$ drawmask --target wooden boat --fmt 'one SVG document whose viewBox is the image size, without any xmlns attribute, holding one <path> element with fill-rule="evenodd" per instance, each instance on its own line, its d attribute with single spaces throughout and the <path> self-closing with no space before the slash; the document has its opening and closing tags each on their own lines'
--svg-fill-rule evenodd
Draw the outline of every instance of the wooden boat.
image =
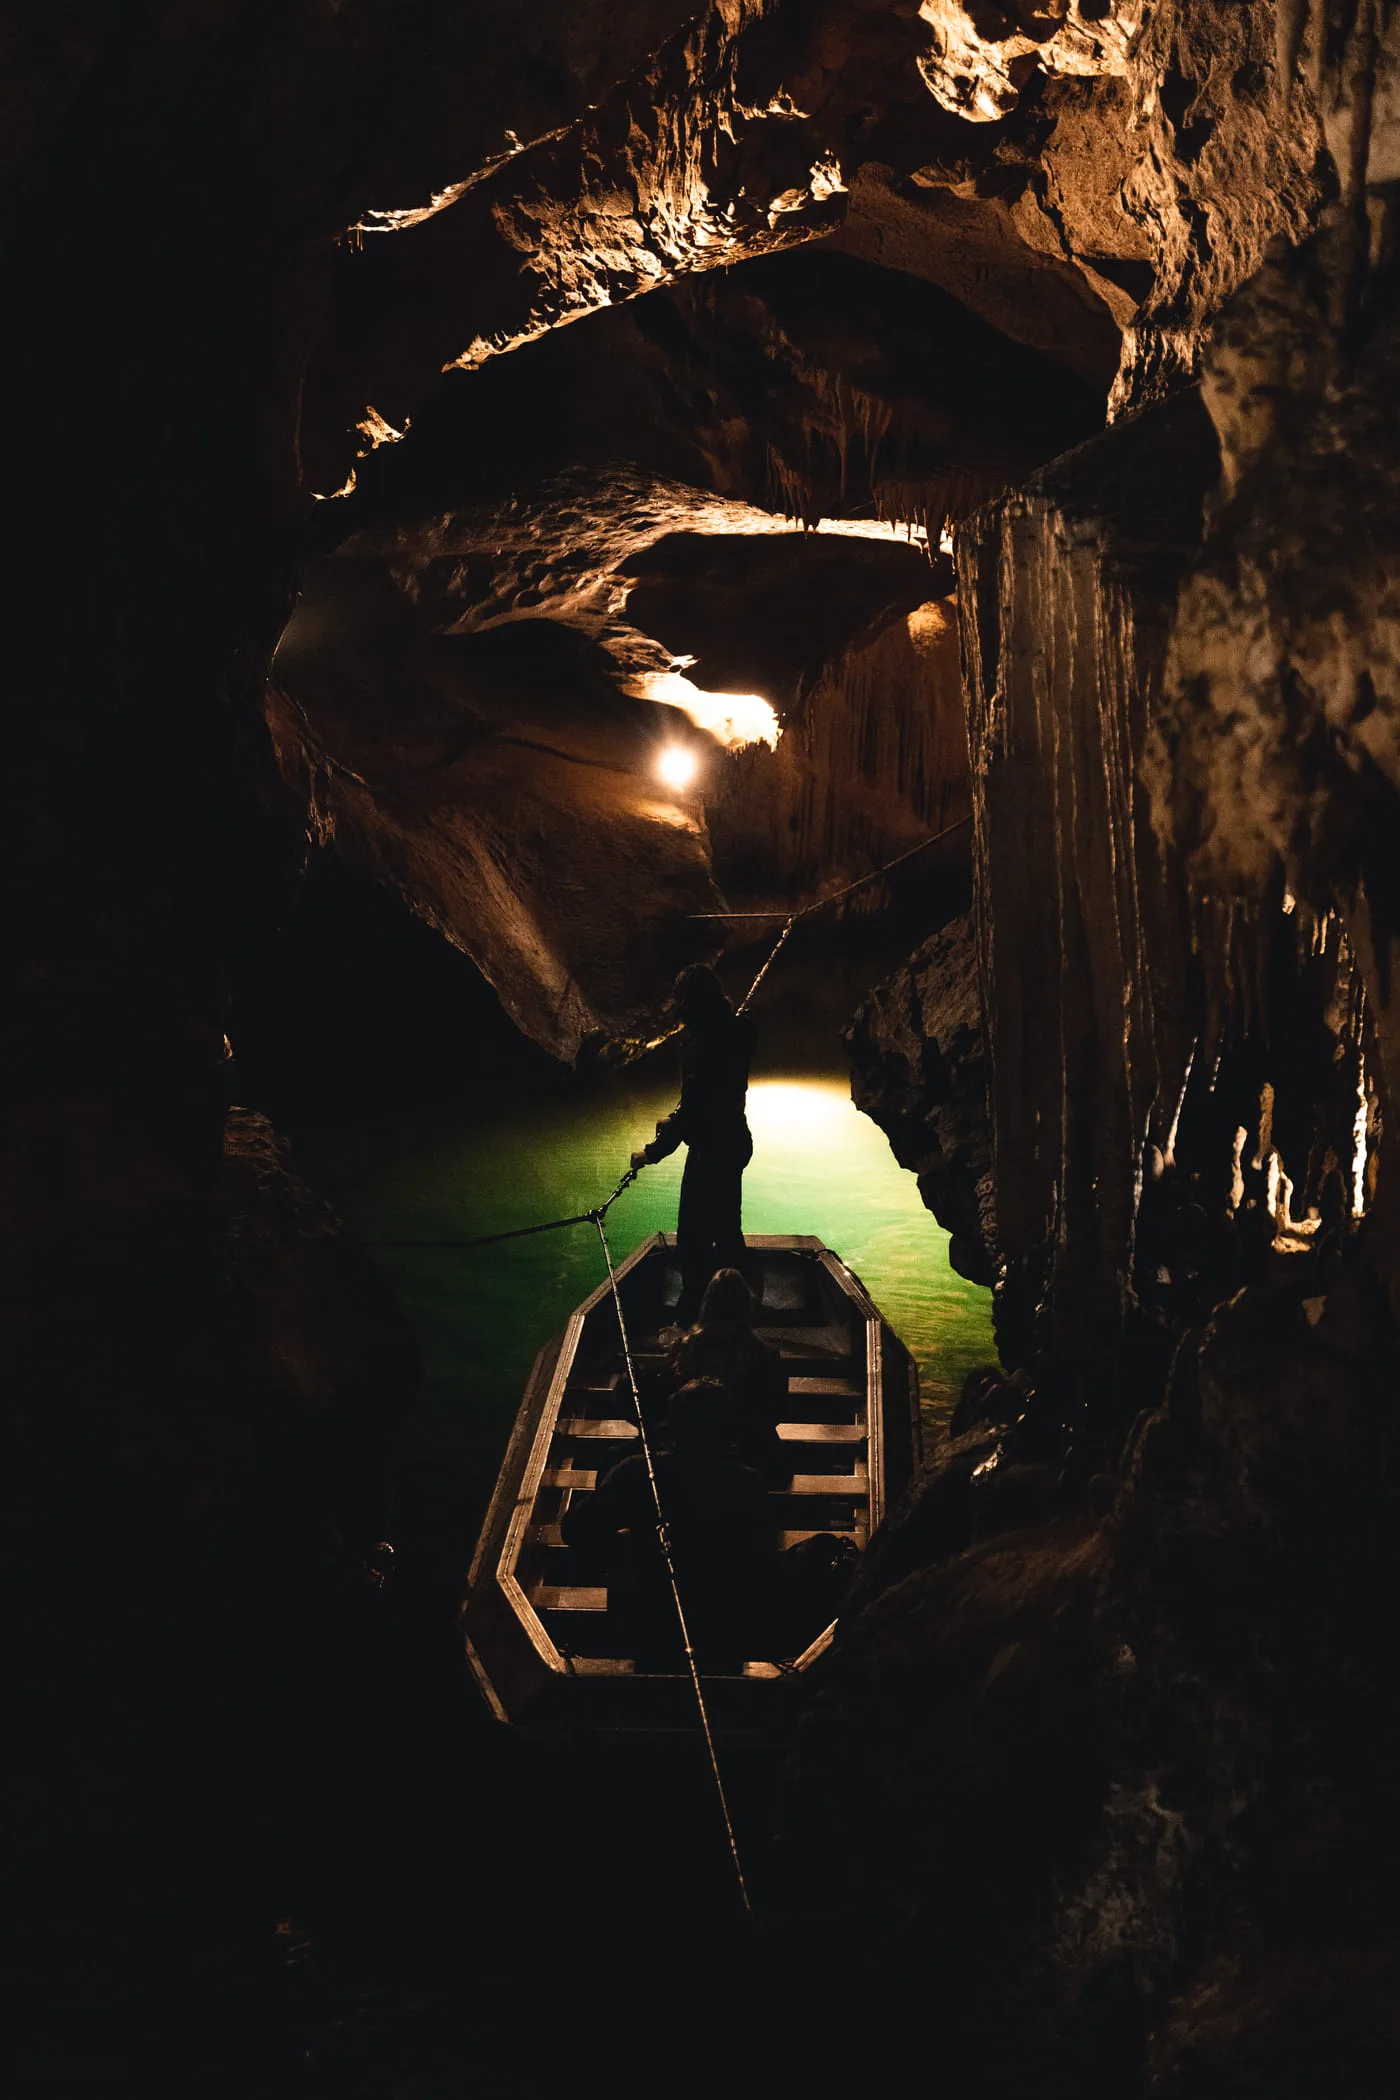
<svg viewBox="0 0 1400 2100">
<path fill-rule="evenodd" d="M 643 1674 L 618 1648 L 604 1589 L 582 1584 L 559 1529 L 572 1497 L 588 1494 L 608 1468 L 639 1446 L 613 1296 L 606 1281 L 577 1310 L 535 1361 L 472 1565 L 462 1621 L 468 1660 L 482 1692 L 499 1720 L 547 1733 L 592 1733 L 604 1737 L 694 1735 L 697 1725 L 694 1689 L 686 1675 Z M 792 1476 L 772 1497 L 776 1527 L 784 1547 L 826 1531 L 863 1545 L 920 1455 L 916 1366 L 855 1276 L 820 1240 L 809 1236 L 748 1236 L 750 1274 L 759 1302 L 758 1327 L 783 1355 L 791 1401 L 779 1433 Z M 705 1677 L 707 1706 L 718 1738 L 761 1741 L 780 1732 L 802 1677 L 832 1640 L 833 1625 L 795 1659 L 754 1658 L 739 1675 Z M 664 1360 L 663 1331 L 673 1319 L 681 1285 L 672 1235 L 655 1235 L 618 1267 L 619 1293 L 639 1375 Z"/>
</svg>

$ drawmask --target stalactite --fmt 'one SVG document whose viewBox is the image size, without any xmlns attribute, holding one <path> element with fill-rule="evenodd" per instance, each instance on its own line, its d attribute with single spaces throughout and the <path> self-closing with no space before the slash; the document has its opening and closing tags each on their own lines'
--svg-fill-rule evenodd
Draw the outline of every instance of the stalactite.
<svg viewBox="0 0 1400 2100">
<path fill-rule="evenodd" d="M 936 601 L 888 624 L 874 640 L 856 645 L 811 684 L 790 714 L 776 751 L 751 749 L 728 760 L 707 807 L 716 871 L 731 897 L 798 895 L 866 873 L 921 837 L 945 830 L 968 812 L 967 746 L 958 682 L 956 632 L 950 606 Z M 879 905 L 878 885 L 850 907 L 869 910 Z"/>
<path fill-rule="evenodd" d="M 1137 1182 L 1144 1141 L 1168 1142 L 1194 1037 L 1187 997 L 1188 933 L 1183 898 L 1161 857 L 1140 797 L 1138 760 L 1160 674 L 1173 587 L 1197 540 L 1201 501 L 1214 466 L 1209 426 L 1193 396 L 1089 445 L 969 523 L 958 536 L 959 591 L 972 765 L 978 912 L 996 1143 L 997 1232 L 1011 1291 L 1031 1298 L 1020 1316 L 1021 1347 L 1030 1347 L 1034 1297 L 1047 1294 L 1035 1340 L 1087 1376 L 1103 1369 L 1119 1343 L 1132 1264 Z"/>
</svg>

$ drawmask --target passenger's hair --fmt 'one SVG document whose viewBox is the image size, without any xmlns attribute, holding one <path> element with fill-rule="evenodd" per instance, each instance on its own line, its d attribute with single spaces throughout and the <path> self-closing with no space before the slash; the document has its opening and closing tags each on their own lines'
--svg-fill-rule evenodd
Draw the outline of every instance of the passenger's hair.
<svg viewBox="0 0 1400 2100">
<path fill-rule="evenodd" d="M 743 1273 L 735 1267 L 727 1267 L 716 1272 L 707 1286 L 702 1299 L 696 1324 L 698 1329 L 731 1331 L 752 1326 L 756 1310 L 753 1294 Z"/>
<path fill-rule="evenodd" d="M 701 963 L 689 966 L 680 972 L 675 982 L 674 995 L 675 1005 L 683 1020 L 704 1020 L 732 1011 L 717 974 L 709 965 Z"/>
<path fill-rule="evenodd" d="M 687 1382 L 674 1394 L 667 1409 L 666 1430 L 672 1443 L 685 1448 L 719 1449 L 732 1444 L 736 1430 L 736 1410 L 728 1388 L 713 1378 L 699 1378 Z"/>
</svg>

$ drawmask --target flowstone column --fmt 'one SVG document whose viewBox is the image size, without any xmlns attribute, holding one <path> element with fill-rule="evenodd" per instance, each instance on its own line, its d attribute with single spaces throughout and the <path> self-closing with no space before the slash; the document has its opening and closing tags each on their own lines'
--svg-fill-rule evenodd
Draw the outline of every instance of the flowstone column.
<svg viewBox="0 0 1400 2100">
<path fill-rule="evenodd" d="M 1101 1378 L 1121 1345 L 1143 1144 L 1150 1139 L 1168 1148 L 1192 1046 L 1187 995 L 1189 941 L 1182 888 L 1148 821 L 1138 766 L 1161 675 L 1177 586 L 1200 541 L 1202 501 L 1218 470 L 1213 432 L 1194 391 L 1114 427 L 969 521 L 958 537 L 958 570 L 973 785 L 977 911 L 994 1123 L 997 1231 L 1004 1265 L 998 1305 L 1003 1352 L 1013 1363 L 1046 1351 L 1083 1386 Z"/>
</svg>

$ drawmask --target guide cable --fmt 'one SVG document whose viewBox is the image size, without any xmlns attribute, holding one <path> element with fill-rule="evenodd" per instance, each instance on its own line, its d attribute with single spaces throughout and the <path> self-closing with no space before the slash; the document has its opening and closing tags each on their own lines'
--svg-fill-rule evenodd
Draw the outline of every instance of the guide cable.
<svg viewBox="0 0 1400 2100">
<path fill-rule="evenodd" d="M 618 1320 L 623 1352 L 637 1422 L 640 1442 L 656 1515 L 656 1535 L 666 1570 L 727 1839 L 727 1843 L 744 1912 L 753 1913 L 696 1658 L 690 1636 L 672 1556 L 669 1529 L 662 1506 L 652 1450 L 645 1422 L 639 1387 L 615 1269 L 601 1209 L 588 1214 L 598 1232 Z"/>
</svg>

